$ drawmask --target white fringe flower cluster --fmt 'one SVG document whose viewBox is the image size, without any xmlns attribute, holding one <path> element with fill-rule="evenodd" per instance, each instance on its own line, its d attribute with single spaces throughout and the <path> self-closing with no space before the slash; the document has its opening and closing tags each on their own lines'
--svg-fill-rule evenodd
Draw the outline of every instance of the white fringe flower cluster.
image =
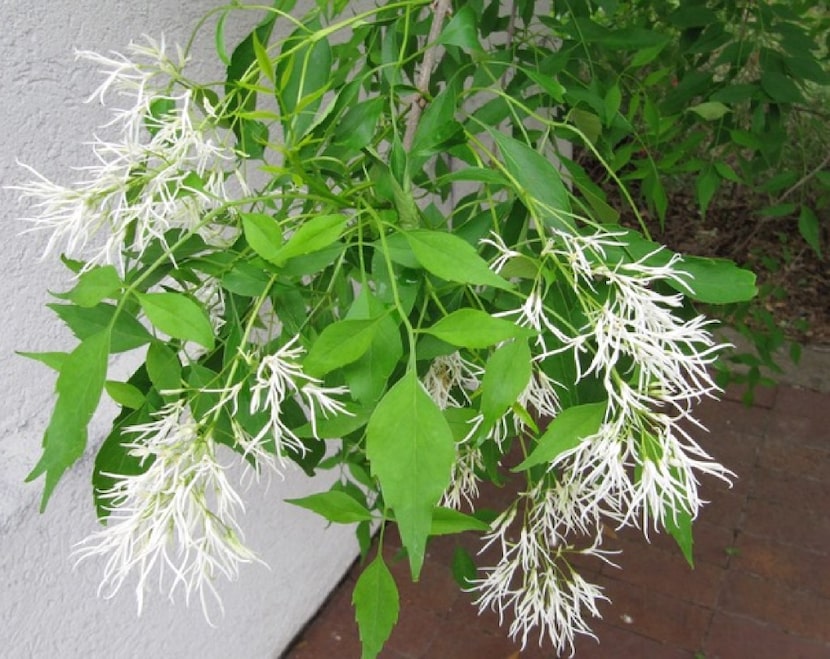
<svg viewBox="0 0 830 659">
<path fill-rule="evenodd" d="M 126 445 L 131 455 L 139 459 L 144 470 L 137 475 L 106 474 L 115 484 L 99 495 L 108 509 L 107 526 L 79 543 L 76 554 L 80 560 L 100 555 L 108 557 L 99 591 L 111 598 L 133 572 L 137 575 L 136 594 L 140 613 L 151 573 L 157 570 L 159 586 L 173 598 L 177 590 L 183 591 L 187 602 L 197 593 L 208 621 L 210 597 L 221 607 L 221 601 L 213 582 L 219 575 L 235 580 L 240 564 L 258 560 L 253 552 L 245 546 L 237 517 L 244 512 L 244 505 L 227 475 L 228 466 L 219 463 L 217 445 L 210 427 L 210 417 L 201 421 L 194 419 L 184 397 L 162 408 L 152 421 L 127 428 L 124 432 L 135 437 Z M 302 353 L 295 337 L 274 353 L 261 357 L 251 392 L 251 413 L 263 412 L 267 419 L 259 432 L 254 433 L 232 418 L 231 425 L 242 457 L 237 461 L 257 474 L 264 469 L 275 471 L 284 464 L 283 452 L 288 449 L 303 452 L 303 443 L 282 420 L 283 404 L 288 395 L 297 396 L 316 437 L 319 415 L 350 413 L 334 396 L 345 393 L 344 388 L 328 388 L 304 373 L 298 359 Z M 204 393 L 220 394 L 214 411 L 223 406 L 237 410 L 240 384 L 222 390 Z"/>
<path fill-rule="evenodd" d="M 199 597 L 205 616 L 209 620 L 209 595 L 221 607 L 221 600 L 213 584 L 218 575 L 237 579 L 239 565 L 257 559 L 246 546 L 236 517 L 244 511 L 243 502 L 227 477 L 226 468 L 218 462 L 216 441 L 191 416 L 182 399 L 163 408 L 153 421 L 127 428 L 125 432 L 136 436 L 127 446 L 131 455 L 139 459 L 145 470 L 137 475 L 105 474 L 116 481 L 109 489 L 98 494 L 108 507 L 107 526 L 79 543 L 75 552 L 79 561 L 98 555 L 107 557 L 99 593 L 112 598 L 132 573 L 137 575 L 135 593 L 140 614 L 151 573 L 158 572 L 159 589 L 166 589 L 172 601 L 177 590 L 182 590 L 187 603 L 195 592 Z"/>
<path fill-rule="evenodd" d="M 603 522 L 658 529 L 682 515 L 696 516 L 703 502 L 699 497 L 698 477 L 707 473 L 728 482 L 732 473 L 712 459 L 691 437 L 683 422 L 699 425 L 690 413 L 693 404 L 719 391 L 708 369 L 722 346 L 715 344 L 701 315 L 684 320 L 680 313 L 683 295 L 660 292 L 659 282 L 687 288 L 687 275 L 677 268 L 681 257 L 659 258 L 656 252 L 635 261 L 609 265 L 611 252 L 624 246 L 618 234 L 599 231 L 589 236 L 555 230 L 540 252 L 540 269 L 553 274 L 575 293 L 585 323 L 573 328 L 550 311 L 545 302 L 550 280 L 540 275 L 519 308 L 499 314 L 536 331 L 534 363 L 541 364 L 552 355 L 571 354 L 577 378 L 570 387 L 592 377 L 604 388 L 608 401 L 604 420 L 596 432 L 560 454 L 548 465 L 544 488 L 538 483 L 519 498 L 526 514 L 517 521 L 514 506 L 493 523 L 487 543 L 500 542 L 503 557 L 474 586 L 480 607 L 512 612 L 511 636 L 526 644 L 531 631 L 538 628 L 540 639 L 547 636 L 559 652 L 573 647 L 574 633 L 591 634 L 583 618 L 588 615 L 599 616 L 595 601 L 602 597 L 599 589 L 585 582 L 572 570 L 559 566 L 570 536 L 595 538 L 585 553 L 598 554 Z M 499 271 L 520 252 L 508 249 L 498 237 L 485 241 L 498 251 L 491 267 Z M 508 528 L 518 537 L 509 540 Z"/>
<path fill-rule="evenodd" d="M 171 229 L 198 230 L 204 239 L 214 242 L 227 240 L 226 229 L 205 220 L 211 212 L 226 206 L 233 193 L 227 182 L 236 160 L 227 131 L 220 129 L 210 107 L 198 104 L 191 90 L 172 91 L 185 63 L 180 52 L 175 60 L 166 54 L 164 41 L 158 43 L 148 38 L 146 45 L 133 44 L 130 48 L 132 59 L 114 52 L 110 57 L 87 51 L 78 52 L 78 56 L 99 65 L 106 79 L 91 97 L 105 103 L 110 93 L 127 102 L 124 107 L 111 110 L 112 118 L 101 130 L 114 135 L 112 142 L 95 136 L 91 144 L 96 163 L 81 169 L 87 177 L 69 186 L 53 182 L 29 166 L 23 165 L 36 178 L 31 182 L 11 187 L 33 203 L 38 215 L 24 219 L 32 223 L 32 229 L 50 233 L 45 255 L 60 245 L 68 256 L 85 260 L 87 268 L 108 263 L 122 268 L 125 254 L 138 258 L 156 239 L 166 248 L 166 235 Z M 236 178 L 237 187 L 245 188 L 243 180 Z"/>
</svg>

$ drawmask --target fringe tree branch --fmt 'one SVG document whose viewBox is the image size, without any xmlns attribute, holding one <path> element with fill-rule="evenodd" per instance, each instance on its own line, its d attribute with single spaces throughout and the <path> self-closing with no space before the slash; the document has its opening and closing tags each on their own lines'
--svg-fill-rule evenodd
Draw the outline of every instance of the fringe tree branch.
<svg viewBox="0 0 830 659">
<path fill-rule="evenodd" d="M 419 73 L 416 80 L 416 87 L 418 91 L 411 100 L 411 106 L 407 121 L 403 144 L 405 150 L 410 151 L 414 137 L 424 107 L 424 98 L 428 91 L 430 78 L 437 54 L 437 40 L 443 26 L 443 22 L 451 7 L 451 0 L 436 0 L 433 6 L 433 18 L 427 40 L 427 45 Z"/>
</svg>

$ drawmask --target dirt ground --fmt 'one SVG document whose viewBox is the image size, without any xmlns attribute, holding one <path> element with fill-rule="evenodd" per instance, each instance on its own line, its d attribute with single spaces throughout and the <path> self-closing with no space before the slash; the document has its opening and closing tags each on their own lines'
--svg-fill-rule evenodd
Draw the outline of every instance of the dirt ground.
<svg viewBox="0 0 830 659">
<path fill-rule="evenodd" d="M 753 202 L 737 188 L 722 190 L 713 202 L 704 218 L 699 213 L 692 190 L 675 189 L 671 194 L 665 224 L 662 228 L 654 216 L 643 210 L 643 215 L 654 239 L 681 253 L 728 258 L 756 273 L 761 292 L 753 303 L 768 311 L 788 338 L 809 345 L 830 345 L 830 228 L 830 217 L 820 217 L 823 227 L 821 259 L 799 234 L 796 217 L 759 218 L 753 211 Z M 621 221 L 626 225 L 637 226 L 632 214 L 624 214 Z M 612 205 L 619 209 L 625 205 L 613 203 L 613 190 L 607 189 Z"/>
</svg>

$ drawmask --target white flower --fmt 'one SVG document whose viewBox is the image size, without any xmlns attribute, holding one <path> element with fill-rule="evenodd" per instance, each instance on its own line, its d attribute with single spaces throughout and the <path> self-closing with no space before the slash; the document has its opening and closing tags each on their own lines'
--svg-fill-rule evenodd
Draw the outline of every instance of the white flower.
<svg viewBox="0 0 830 659">
<path fill-rule="evenodd" d="M 457 350 L 449 355 L 439 356 L 433 359 L 428 370 L 423 379 L 424 388 L 439 408 L 443 410 L 449 407 L 463 407 L 471 404 L 469 394 L 479 388 L 483 372 L 482 368 L 463 358 Z M 461 400 L 456 397 L 460 394 Z"/>
<path fill-rule="evenodd" d="M 656 285 L 662 281 L 686 288 L 688 275 L 677 269 L 681 256 L 654 260 L 654 252 L 634 262 L 608 263 L 612 248 L 620 248 L 622 235 L 603 232 L 585 236 L 556 231 L 540 252 L 553 272 L 568 277 L 586 323 L 580 328 L 568 328 L 550 318 L 541 281 L 536 282 L 520 308 L 500 314 L 538 331 L 536 364 L 554 354 L 569 351 L 573 356 L 576 374 L 574 385 L 591 376 L 603 385 L 608 401 L 604 422 L 594 435 L 583 438 L 579 445 L 558 455 L 548 468 L 557 476 L 580 520 L 592 521 L 605 516 L 622 525 L 632 524 L 644 527 L 665 525 L 667 515 L 689 514 L 694 517 L 703 503 L 698 494 L 698 476 L 705 473 L 728 481 L 730 472 L 708 456 L 683 428 L 682 421 L 696 423 L 691 411 L 693 404 L 720 391 L 708 369 L 722 347 L 715 344 L 709 332 L 709 323 L 701 316 L 681 318 L 682 295 L 659 292 Z M 554 345 L 548 346 L 548 336 L 553 336 Z"/>
<path fill-rule="evenodd" d="M 596 529 L 588 547 L 578 548 L 564 541 L 555 497 L 541 483 L 529 491 L 521 494 L 516 502 L 495 520 L 485 538 L 485 547 L 497 542 L 501 549 L 501 557 L 495 566 L 484 569 L 484 577 L 473 581 L 471 590 L 477 594 L 476 604 L 481 612 L 488 607 L 498 612 L 502 624 L 506 614 L 512 618 L 508 634 L 524 648 L 533 632 L 538 632 L 540 645 L 546 637 L 559 654 L 570 648 L 572 655 L 575 634 L 585 634 L 595 638 L 588 625 L 587 616 L 600 617 L 597 601 L 605 599 L 599 587 L 589 583 L 576 572 L 569 560 L 572 555 L 581 554 L 596 556 L 609 562 L 604 551 L 599 549 L 601 534 Z"/>
<path fill-rule="evenodd" d="M 68 186 L 54 183 L 30 167 L 26 167 L 35 180 L 11 187 L 20 192 L 23 199 L 30 199 L 37 214 L 24 219 L 32 224 L 31 230 L 42 230 L 50 233 L 46 254 L 62 246 L 70 257 L 86 259 L 88 267 L 101 264 L 123 265 L 124 256 L 139 258 L 154 240 L 167 249 L 167 233 L 175 229 L 198 233 L 212 244 L 225 244 L 232 236 L 217 214 L 233 197 L 226 183 L 230 172 L 236 169 L 231 135 L 195 105 L 190 88 L 174 93 L 169 78 L 177 79 L 183 62 L 173 62 L 164 53 L 164 45 L 150 42 L 148 46 L 135 46 L 130 49 L 139 62 L 117 54 L 110 58 L 86 52 L 78 54 L 103 66 L 107 78 L 93 96 L 104 101 L 110 89 L 129 102 L 127 107 L 113 110 L 113 119 L 101 129 L 116 135 L 111 142 L 96 136 L 91 145 L 96 164 L 82 168 L 86 178 Z"/>
<path fill-rule="evenodd" d="M 139 458 L 145 470 L 137 475 L 107 474 L 115 483 L 100 495 L 109 510 L 106 527 L 83 540 L 74 551 L 79 561 L 98 555 L 108 557 L 99 591 L 106 597 L 114 596 L 133 572 L 137 577 L 135 591 L 139 613 L 142 609 L 148 580 L 154 571 L 158 572 L 159 587 L 173 599 L 176 591 L 181 588 L 187 603 L 194 594 L 198 595 L 206 618 L 210 621 L 209 610 L 211 597 L 221 609 L 222 604 L 213 582 L 219 574 L 235 580 L 240 564 L 259 560 L 244 544 L 237 518 L 244 510 L 243 502 L 228 480 L 225 469 L 217 459 L 215 442 L 189 415 L 181 399 L 163 408 L 152 421 L 125 429 L 136 437 L 127 446 L 133 456 Z"/>
<path fill-rule="evenodd" d="M 492 231 L 489 238 L 482 239 L 478 242 L 494 247 L 497 251 L 498 255 L 489 266 L 495 273 L 500 273 L 504 267 L 511 259 L 521 257 L 521 253 L 515 250 L 508 248 L 501 236 Z"/>
<path fill-rule="evenodd" d="M 302 455 L 307 451 L 304 443 L 285 423 L 282 418 L 284 402 L 290 397 L 302 408 L 312 427 L 313 436 L 318 437 L 317 425 L 320 413 L 325 418 L 342 414 L 351 415 L 343 403 L 335 398 L 348 392 L 347 387 L 322 387 L 321 381 L 306 374 L 299 361 L 304 352 L 303 348 L 297 344 L 300 336 L 296 336 L 274 353 L 260 358 L 249 355 L 244 356 L 251 363 L 258 361 L 254 383 L 251 389 L 252 396 L 250 406 L 251 413 L 267 412 L 270 417 L 254 439 L 259 440 L 270 434 L 274 438 L 278 456 L 282 456 L 286 448 Z"/>
</svg>

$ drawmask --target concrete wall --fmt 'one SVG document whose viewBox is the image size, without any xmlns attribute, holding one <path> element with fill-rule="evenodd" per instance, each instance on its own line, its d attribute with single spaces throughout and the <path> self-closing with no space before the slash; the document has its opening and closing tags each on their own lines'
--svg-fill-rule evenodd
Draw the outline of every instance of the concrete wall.
<svg viewBox="0 0 830 659">
<path fill-rule="evenodd" d="M 0 284 L 4 306 L 0 339 L 0 653 L 6 659 L 98 657 L 180 657 L 257 659 L 277 656 L 314 611 L 357 553 L 351 528 L 326 526 L 320 518 L 284 504 L 281 500 L 326 488 L 325 482 L 310 483 L 298 474 L 274 480 L 266 493 L 254 486 L 248 491 L 247 542 L 272 567 L 246 566 L 238 583 L 219 583 L 227 613 L 214 630 L 205 623 L 197 602 L 188 610 L 182 602 L 172 605 L 158 593 L 150 598 L 142 617 L 137 619 L 132 595 L 127 589 L 109 602 L 95 598 L 100 564 L 91 560 L 74 571 L 68 556 L 72 545 L 96 528 L 89 485 L 90 455 L 63 479 L 44 516 L 36 511 L 43 483 L 23 484 L 23 479 L 37 461 L 53 398 L 54 374 L 45 367 L 14 355 L 14 350 L 62 350 L 70 345 L 69 335 L 46 308 L 47 290 L 65 290 L 68 280 L 57 264 L 38 260 L 46 237 L 19 234 L 23 226 L 14 219 L 27 214 L 14 193 L 3 188 L 0 192 L 4 226 L 0 257 L 5 272 Z M 92 66 L 74 60 L 73 49 L 120 50 L 143 34 L 184 42 L 198 16 L 221 3 L 217 0 L 139 0 L 108 2 L 97 0 L 2 0 L 4 27 L 0 47 L 0 85 L 3 101 L 0 105 L 0 183 L 25 182 L 29 175 L 16 164 L 16 158 L 65 183 L 75 179 L 69 168 L 89 163 L 90 151 L 83 143 L 107 116 L 100 107 L 82 101 L 99 83 Z M 208 29 L 195 57 L 209 59 L 213 33 Z M 105 418 L 92 423 L 91 443 L 101 441 L 107 427 Z"/>
</svg>

